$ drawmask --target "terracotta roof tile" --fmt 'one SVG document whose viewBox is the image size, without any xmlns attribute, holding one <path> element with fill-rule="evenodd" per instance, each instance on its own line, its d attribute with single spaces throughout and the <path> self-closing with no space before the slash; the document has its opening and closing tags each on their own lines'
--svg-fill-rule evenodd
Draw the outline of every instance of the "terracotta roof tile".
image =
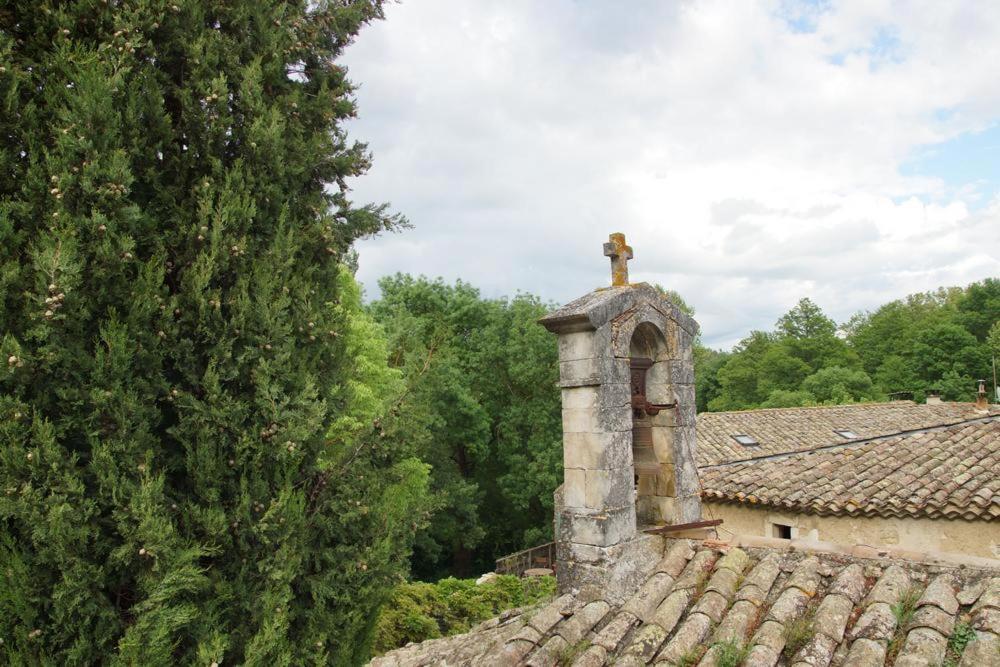
<svg viewBox="0 0 1000 667">
<path fill-rule="evenodd" d="M 895 650 L 895 666 L 944 663 L 951 632 L 960 620 L 970 622 L 977 632 L 958 660 L 959 665 L 995 665 L 1000 644 L 1000 577 L 995 569 L 925 565 L 909 561 L 859 559 L 837 554 L 811 554 L 766 548 L 722 547 L 726 554 L 706 544 L 695 544 L 693 551 L 684 540 L 668 540 L 686 563 L 676 578 L 654 567 L 632 598 L 617 606 L 603 600 L 576 600 L 566 595 L 538 611 L 522 610 L 502 622 L 488 622 L 464 635 L 407 646 L 372 661 L 373 667 L 540 665 L 572 664 L 579 667 L 697 664 L 701 667 L 717 666 L 724 641 L 747 646 L 748 656 L 742 665 L 884 665 Z M 803 617 L 811 618 L 807 636 L 794 645 L 789 642 L 791 624 Z M 905 598 L 915 600 L 914 613 L 901 627 L 892 608 Z M 549 628 L 526 639 L 523 630 L 532 622 Z M 651 609 L 642 619 L 626 609 Z"/>
<path fill-rule="evenodd" d="M 910 401 L 795 408 L 762 409 L 732 412 L 704 412 L 697 415 L 698 463 L 702 466 L 738 461 L 766 455 L 808 450 L 851 441 L 836 434 L 835 430 L 851 430 L 861 440 L 971 420 L 983 416 L 971 403 L 916 404 Z M 741 445 L 733 439 L 734 435 L 751 435 L 760 445 L 750 447 Z M 992 414 L 1000 414 L 1000 408 L 994 405 L 989 407 Z"/>
<path fill-rule="evenodd" d="M 991 521 L 1000 517 L 1000 419 L 992 417 L 929 431 L 835 446 L 807 452 L 772 456 L 750 461 L 704 467 L 700 469 L 703 498 L 723 502 L 743 502 L 752 498 L 758 503 L 811 514 L 940 518 Z"/>
</svg>

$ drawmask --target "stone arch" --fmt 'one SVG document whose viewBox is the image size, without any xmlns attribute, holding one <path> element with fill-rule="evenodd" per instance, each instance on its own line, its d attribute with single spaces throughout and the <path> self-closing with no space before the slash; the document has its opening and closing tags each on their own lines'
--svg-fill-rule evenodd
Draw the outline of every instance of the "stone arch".
<svg viewBox="0 0 1000 667">
<path fill-rule="evenodd" d="M 644 526 L 661 523 L 672 519 L 664 508 L 676 495 L 673 441 L 671 430 L 674 421 L 659 415 L 676 409 L 671 407 L 661 409 L 632 405 L 632 430 L 633 480 L 635 495 L 637 523 Z M 636 318 L 621 328 L 621 335 L 629 331 L 628 344 L 632 396 L 641 396 L 647 404 L 676 405 L 676 398 L 671 377 L 672 352 L 676 347 L 669 344 L 672 322 L 653 308 L 646 317 Z"/>
</svg>

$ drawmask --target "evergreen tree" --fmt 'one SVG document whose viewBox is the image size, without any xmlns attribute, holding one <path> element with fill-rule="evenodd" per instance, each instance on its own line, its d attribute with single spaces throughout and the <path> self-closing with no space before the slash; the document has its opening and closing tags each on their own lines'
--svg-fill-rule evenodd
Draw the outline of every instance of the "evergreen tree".
<svg viewBox="0 0 1000 667">
<path fill-rule="evenodd" d="M 340 124 L 354 113 L 350 82 L 334 60 L 364 24 L 381 16 L 379 0 L 207 1 L 12 0 L 0 7 L 0 346 L 0 651 L 4 663 L 267 664 L 357 663 L 364 659 L 376 609 L 405 565 L 410 537 L 419 526 L 427 469 L 389 444 L 400 419 L 378 396 L 398 387 L 390 373 L 377 371 L 385 350 L 364 347 L 372 332 L 341 260 L 354 239 L 402 224 L 382 206 L 355 207 L 346 197 L 345 179 L 364 173 L 370 161 L 364 145 L 348 142 Z"/>
</svg>

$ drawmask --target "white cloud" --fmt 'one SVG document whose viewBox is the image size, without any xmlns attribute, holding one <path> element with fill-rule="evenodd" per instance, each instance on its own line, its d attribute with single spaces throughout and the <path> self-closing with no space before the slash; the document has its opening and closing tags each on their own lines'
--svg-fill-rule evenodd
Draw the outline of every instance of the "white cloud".
<svg viewBox="0 0 1000 667">
<path fill-rule="evenodd" d="M 365 29 L 344 58 L 357 84 L 360 117 L 349 130 L 375 153 L 374 169 L 353 184 L 357 200 L 390 201 L 414 223 L 416 229 L 359 243 L 360 277 L 372 292 L 378 276 L 399 271 L 465 279 L 492 295 L 528 291 L 563 302 L 608 281 L 600 245 L 611 231 L 625 231 L 636 252 L 631 275 L 675 288 L 696 306 L 706 341 L 731 345 L 752 328 L 767 328 L 801 296 L 811 296 L 836 319 L 908 293 L 1000 274 L 1000 207 L 995 182 L 948 188 L 945 174 L 900 175 L 899 166 L 925 146 L 984 128 L 1000 119 L 1000 87 L 993 64 L 1000 61 L 1000 3 L 852 1 L 816 10 L 815 4 L 700 1 L 685 3 L 627 3 L 410 0 L 387 8 L 387 20 Z"/>
</svg>

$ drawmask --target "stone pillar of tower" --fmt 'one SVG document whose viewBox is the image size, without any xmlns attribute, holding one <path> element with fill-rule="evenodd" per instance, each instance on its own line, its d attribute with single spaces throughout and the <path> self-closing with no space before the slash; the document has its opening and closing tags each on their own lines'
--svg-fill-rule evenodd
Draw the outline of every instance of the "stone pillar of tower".
<svg viewBox="0 0 1000 667">
<path fill-rule="evenodd" d="M 605 254 L 611 258 L 613 286 L 594 291 L 544 317 L 540 323 L 558 336 L 563 425 L 564 483 L 557 495 L 558 576 L 561 590 L 591 586 L 602 587 L 604 596 L 624 595 L 634 587 L 637 574 L 657 556 L 649 551 L 660 543 L 639 532 L 640 524 L 686 523 L 701 520 L 698 474 L 695 464 L 695 402 L 692 347 L 698 325 L 655 288 L 645 283 L 628 284 L 626 261 L 633 256 L 622 235 L 615 234 L 605 246 Z M 641 386 L 635 383 L 636 368 L 641 369 Z M 634 433 L 641 433 L 640 442 L 634 442 Z"/>
</svg>

